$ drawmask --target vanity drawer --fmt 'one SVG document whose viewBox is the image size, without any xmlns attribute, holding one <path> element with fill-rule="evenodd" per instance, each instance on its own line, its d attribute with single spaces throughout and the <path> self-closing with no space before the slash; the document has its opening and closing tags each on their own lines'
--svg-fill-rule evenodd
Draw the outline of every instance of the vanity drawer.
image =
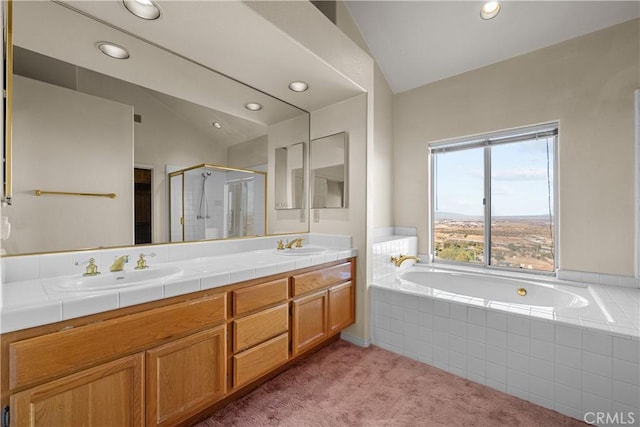
<svg viewBox="0 0 640 427">
<path fill-rule="evenodd" d="M 226 320 L 226 293 L 221 293 L 104 321 L 11 343 L 9 347 L 10 379 L 9 384 L 11 391 L 54 377 L 74 372 L 115 358 L 120 355 L 142 350 L 159 342 L 169 338 L 220 324 Z"/>
<path fill-rule="evenodd" d="M 233 291 L 233 310 L 235 317 L 271 305 L 288 300 L 288 278 L 277 280 L 236 290 Z"/>
<path fill-rule="evenodd" d="M 232 357 L 234 370 L 233 377 L 233 383 L 235 388 L 239 387 L 287 362 L 289 353 L 288 336 L 287 332 L 266 342 Z"/>
<path fill-rule="evenodd" d="M 279 306 L 233 321 L 233 346 L 234 352 L 242 350 L 251 347 L 288 330 L 289 323 L 288 312 L 288 304 L 283 304 Z"/>
<path fill-rule="evenodd" d="M 351 272 L 352 266 L 350 262 L 319 270 L 299 275 L 293 276 L 293 296 L 297 296 L 314 290 L 319 289 L 341 282 L 351 279 Z"/>
</svg>

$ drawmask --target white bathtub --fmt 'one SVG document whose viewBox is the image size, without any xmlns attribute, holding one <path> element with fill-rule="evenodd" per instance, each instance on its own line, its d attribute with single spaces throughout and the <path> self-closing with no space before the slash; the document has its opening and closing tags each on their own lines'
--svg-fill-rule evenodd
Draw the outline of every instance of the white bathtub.
<svg viewBox="0 0 640 427">
<path fill-rule="evenodd" d="M 493 302 L 520 305 L 539 308 L 577 308 L 589 305 L 589 299 L 568 290 L 532 281 L 457 272 L 427 270 L 423 268 L 412 268 L 400 274 L 399 278 L 401 282 L 425 286 L 432 290 L 431 296 L 442 297 L 458 295 L 488 303 Z M 526 295 L 520 295 L 517 291 L 525 289 Z"/>
<path fill-rule="evenodd" d="M 373 344 L 581 420 L 593 413 L 634 415 L 632 425 L 640 427 L 640 412 L 637 403 L 640 399 L 640 329 L 638 323 L 640 301 L 637 289 L 625 289 L 608 286 L 580 284 L 549 279 L 507 277 L 418 265 L 374 277 L 371 287 L 371 336 Z M 526 289 L 526 296 L 517 295 L 520 288 Z"/>
</svg>

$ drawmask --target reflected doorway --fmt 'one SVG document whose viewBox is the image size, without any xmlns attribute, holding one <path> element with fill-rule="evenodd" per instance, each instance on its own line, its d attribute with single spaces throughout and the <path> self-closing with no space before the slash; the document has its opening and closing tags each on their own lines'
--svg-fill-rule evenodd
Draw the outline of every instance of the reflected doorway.
<svg viewBox="0 0 640 427">
<path fill-rule="evenodd" d="M 152 243 L 152 169 L 134 168 L 134 211 L 135 233 L 135 244 L 147 244 Z"/>
</svg>

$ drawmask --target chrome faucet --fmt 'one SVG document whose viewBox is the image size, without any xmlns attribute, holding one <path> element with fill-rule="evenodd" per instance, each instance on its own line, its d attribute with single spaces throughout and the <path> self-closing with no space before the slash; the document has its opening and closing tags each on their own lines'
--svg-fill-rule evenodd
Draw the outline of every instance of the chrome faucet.
<svg viewBox="0 0 640 427">
<path fill-rule="evenodd" d="M 124 256 L 117 257 L 113 264 L 109 267 L 111 272 L 115 272 L 122 271 L 124 268 L 124 264 L 128 262 L 129 261 L 129 257 L 128 255 L 124 255 Z"/>
<path fill-rule="evenodd" d="M 300 248 L 302 247 L 303 238 L 297 238 L 287 243 L 285 246 L 286 249 L 291 249 L 295 243 L 295 247 Z"/>
<path fill-rule="evenodd" d="M 416 256 L 404 255 L 400 254 L 399 257 L 391 257 L 390 261 L 396 265 L 396 267 L 400 267 L 403 262 L 407 260 L 415 260 L 416 262 L 420 262 L 420 258 Z"/>
</svg>

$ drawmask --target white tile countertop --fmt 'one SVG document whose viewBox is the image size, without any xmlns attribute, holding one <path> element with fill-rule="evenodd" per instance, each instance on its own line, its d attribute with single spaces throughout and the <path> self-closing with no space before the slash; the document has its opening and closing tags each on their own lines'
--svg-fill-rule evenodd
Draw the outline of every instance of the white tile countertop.
<svg viewBox="0 0 640 427">
<path fill-rule="evenodd" d="M 173 268 L 174 273 L 167 277 L 105 290 L 86 290 L 60 289 L 61 284 L 83 279 L 81 271 L 65 275 L 9 281 L 2 284 L 2 296 L 0 308 L 0 332 L 4 333 L 98 313 L 193 292 L 210 289 L 244 281 L 349 258 L 357 255 L 356 249 L 324 247 L 325 251 L 320 254 L 287 256 L 276 253 L 273 249 L 258 249 L 222 255 L 203 256 L 159 263 L 155 258 L 148 258 L 149 269 Z M 124 269 L 126 273 L 135 269 L 136 258 L 131 257 Z M 122 274 L 110 272 L 103 262 L 100 276 Z"/>
</svg>

